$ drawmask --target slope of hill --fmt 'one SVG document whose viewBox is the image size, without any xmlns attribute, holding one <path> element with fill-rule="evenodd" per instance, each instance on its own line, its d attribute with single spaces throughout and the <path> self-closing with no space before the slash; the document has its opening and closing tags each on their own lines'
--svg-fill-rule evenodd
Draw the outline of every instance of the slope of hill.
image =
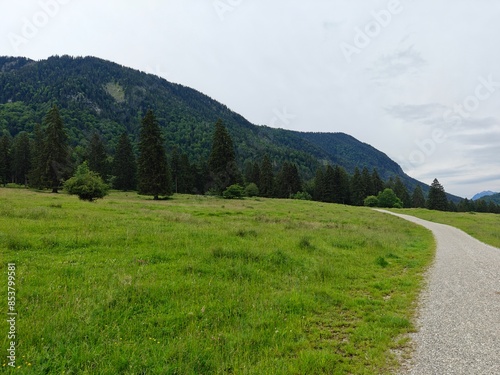
<svg viewBox="0 0 500 375">
<path fill-rule="evenodd" d="M 478 193 L 474 195 L 471 199 L 473 201 L 477 200 L 484 197 L 490 196 L 496 194 L 498 194 L 492 191 L 484 191 L 479 193 Z"/>
<path fill-rule="evenodd" d="M 58 103 L 72 143 L 85 148 L 92 133 L 97 130 L 107 143 L 110 152 L 114 152 L 119 135 L 125 131 L 137 137 L 141 117 L 149 109 L 153 109 L 163 129 L 168 148 L 176 145 L 194 161 L 207 160 L 211 145 L 213 126 L 219 117 L 223 120 L 234 141 L 238 160 L 242 166 L 247 162 L 261 159 L 264 154 L 268 153 L 277 166 L 286 161 L 296 163 L 304 178 L 311 178 L 319 164 L 339 164 L 351 172 L 357 167 L 377 168 L 383 180 L 398 175 L 410 189 L 420 183 L 426 192 L 428 186 L 408 177 L 397 164 L 380 151 L 344 133 L 305 133 L 254 125 L 222 104 L 195 90 L 178 84 L 171 83 L 162 78 L 125 67 L 118 64 L 92 57 L 53 56 L 45 60 L 35 61 L 23 58 L 0 57 L 0 132 L 6 130 L 13 136 L 22 131 L 32 131 L 35 123 L 40 122 L 52 104 Z"/>
<path fill-rule="evenodd" d="M 493 202 L 500 205 L 500 193 L 496 193 L 491 195 L 485 196 L 479 199 L 486 201 L 487 203 L 492 202 Z"/>
</svg>

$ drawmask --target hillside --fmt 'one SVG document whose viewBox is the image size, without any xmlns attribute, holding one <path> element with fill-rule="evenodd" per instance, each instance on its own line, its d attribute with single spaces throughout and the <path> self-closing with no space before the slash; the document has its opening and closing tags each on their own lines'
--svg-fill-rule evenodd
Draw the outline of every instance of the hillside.
<svg viewBox="0 0 500 375">
<path fill-rule="evenodd" d="M 0 57 L 0 132 L 6 130 L 13 136 L 23 130 L 32 131 L 35 123 L 40 122 L 51 105 L 55 103 L 59 105 L 72 145 L 86 147 L 91 134 L 97 129 L 108 145 L 109 151 L 113 154 L 119 134 L 125 131 L 137 137 L 141 117 L 149 109 L 153 109 L 163 129 L 168 148 L 176 145 L 194 161 L 206 160 L 210 150 L 213 127 L 218 117 L 223 120 L 234 141 L 238 160 L 242 167 L 246 162 L 260 159 L 267 152 L 276 165 L 289 161 L 297 164 L 302 175 L 306 178 L 312 178 L 318 165 L 328 163 L 341 165 L 351 172 L 357 167 L 376 168 L 383 180 L 398 175 L 411 190 L 418 182 L 405 174 L 399 166 L 382 152 L 344 133 L 305 133 L 254 125 L 222 104 L 195 90 L 178 84 L 171 83 L 161 78 L 93 57 L 54 56 L 42 61 L 34 61 L 24 58 Z M 426 192 L 429 186 L 420 183 Z"/>
<path fill-rule="evenodd" d="M 486 201 L 487 203 L 492 202 L 498 204 L 500 204 L 500 193 L 496 193 L 491 195 L 485 196 L 479 199 Z"/>
</svg>

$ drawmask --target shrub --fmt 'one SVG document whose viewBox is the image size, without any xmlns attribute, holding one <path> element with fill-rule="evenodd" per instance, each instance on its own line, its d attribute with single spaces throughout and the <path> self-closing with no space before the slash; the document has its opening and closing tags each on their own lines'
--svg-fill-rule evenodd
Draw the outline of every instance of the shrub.
<svg viewBox="0 0 500 375">
<path fill-rule="evenodd" d="M 364 205 L 370 207 L 374 207 L 378 206 L 378 201 L 377 197 L 372 195 L 373 196 L 370 196 L 366 197 L 364 201 Z"/>
<path fill-rule="evenodd" d="M 298 192 L 290 197 L 293 199 L 304 200 L 312 200 L 312 196 L 307 192 Z"/>
<path fill-rule="evenodd" d="M 244 195 L 244 190 L 242 186 L 238 184 L 236 184 L 229 186 L 223 193 L 223 198 L 228 199 L 242 199 Z"/>
<path fill-rule="evenodd" d="M 246 186 L 245 191 L 245 195 L 248 197 L 254 197 L 259 195 L 259 190 L 256 184 L 254 183 L 250 183 Z"/>
<path fill-rule="evenodd" d="M 399 208 L 403 207 L 402 201 L 398 198 L 392 189 L 388 188 L 387 188 L 383 190 L 385 191 L 379 193 L 377 198 L 378 200 L 378 207 L 391 208 Z"/>
<path fill-rule="evenodd" d="M 83 162 L 77 169 L 75 175 L 64 183 L 64 188 L 69 194 L 78 195 L 79 199 L 89 201 L 91 202 L 97 199 L 102 198 L 108 194 L 109 186 L 105 184 L 99 175 L 89 169 L 87 162 Z"/>
</svg>

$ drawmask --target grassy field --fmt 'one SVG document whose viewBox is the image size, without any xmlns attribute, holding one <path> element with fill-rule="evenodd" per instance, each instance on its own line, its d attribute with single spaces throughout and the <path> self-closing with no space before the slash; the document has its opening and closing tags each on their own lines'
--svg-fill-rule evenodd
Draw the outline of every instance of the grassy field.
<svg viewBox="0 0 500 375">
<path fill-rule="evenodd" d="M 406 214 L 430 221 L 450 225 L 460 229 L 483 242 L 491 245 L 500 248 L 500 215 L 496 214 L 468 212 L 469 213 L 458 213 L 434 211 L 423 209 L 399 209 L 391 211 Z"/>
<path fill-rule="evenodd" d="M 435 245 L 431 233 L 403 220 L 368 209 L 301 201 L 254 199 L 231 201 L 211 197 L 177 196 L 165 201 L 155 201 L 129 193 L 114 193 L 97 203 L 86 203 L 65 194 L 54 195 L 17 189 L 0 189 L 0 244 L 2 264 L 1 296 L 7 296 L 7 262 L 16 263 L 17 353 L 15 374 L 390 374 L 398 365 L 395 352 L 407 344 L 404 334 L 413 330 L 411 319 L 422 283 L 422 273 L 432 260 Z M 2 317 L 0 340 L 3 354 L 9 346 L 7 321 Z M 2 355 L 2 370 L 9 369 L 6 356 Z M 7 312 L 6 297 L 2 297 L 2 310 Z"/>
</svg>

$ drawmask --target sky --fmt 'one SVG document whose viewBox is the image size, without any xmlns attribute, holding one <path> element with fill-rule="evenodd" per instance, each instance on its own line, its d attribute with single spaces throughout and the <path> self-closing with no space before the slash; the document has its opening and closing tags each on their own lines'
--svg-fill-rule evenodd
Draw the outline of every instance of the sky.
<svg viewBox="0 0 500 375">
<path fill-rule="evenodd" d="M 399 163 L 407 174 L 429 185 L 437 177 L 447 192 L 467 198 L 483 190 L 500 191 L 500 24 L 500 2 L 491 0 L 142 0 L 0 0 L 0 55 L 23 56 L 38 60 L 54 55 L 94 56 L 160 76 L 170 81 L 194 88 L 226 105 L 255 124 L 301 131 L 328 132 L 345 132 L 377 148 Z"/>
</svg>

